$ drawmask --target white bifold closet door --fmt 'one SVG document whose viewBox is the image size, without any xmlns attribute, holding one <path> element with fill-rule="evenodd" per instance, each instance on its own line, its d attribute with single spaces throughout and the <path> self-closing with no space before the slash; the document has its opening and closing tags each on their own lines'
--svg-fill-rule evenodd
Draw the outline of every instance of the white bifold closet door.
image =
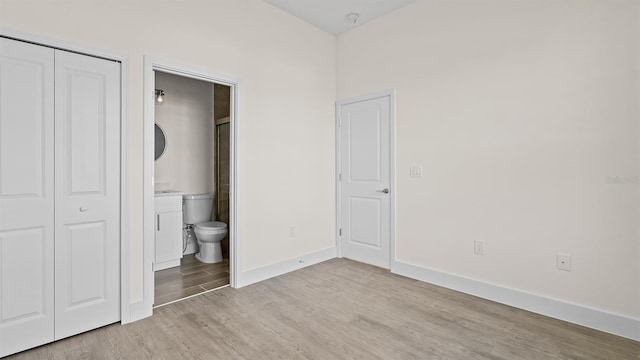
<svg viewBox="0 0 640 360">
<path fill-rule="evenodd" d="M 54 129 L 54 50 L 0 38 L 0 357 L 54 340 Z"/>
<path fill-rule="evenodd" d="M 120 319 L 120 63 L 7 39 L 0 37 L 0 357 L 115 322 Z"/>
<path fill-rule="evenodd" d="M 120 321 L 120 99 L 120 65 L 116 62 L 55 50 L 55 165 L 55 338 L 59 339 L 115 322 Z"/>
</svg>

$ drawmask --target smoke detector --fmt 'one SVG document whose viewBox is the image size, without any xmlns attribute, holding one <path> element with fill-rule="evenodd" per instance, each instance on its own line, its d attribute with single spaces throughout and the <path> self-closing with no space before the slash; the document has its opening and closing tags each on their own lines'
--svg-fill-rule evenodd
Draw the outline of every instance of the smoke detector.
<svg viewBox="0 0 640 360">
<path fill-rule="evenodd" d="M 346 20 L 354 25 L 357 24 L 360 15 L 357 13 L 348 13 L 350 14 L 346 15 Z"/>
</svg>

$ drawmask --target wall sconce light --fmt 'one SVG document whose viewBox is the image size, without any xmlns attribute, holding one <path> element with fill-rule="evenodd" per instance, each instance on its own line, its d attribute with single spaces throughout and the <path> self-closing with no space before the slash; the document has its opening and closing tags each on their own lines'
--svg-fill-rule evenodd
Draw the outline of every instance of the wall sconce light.
<svg viewBox="0 0 640 360">
<path fill-rule="evenodd" d="M 164 98 L 165 94 L 163 90 L 157 89 L 155 90 L 156 100 L 158 103 L 162 103 L 164 100 Z"/>
</svg>

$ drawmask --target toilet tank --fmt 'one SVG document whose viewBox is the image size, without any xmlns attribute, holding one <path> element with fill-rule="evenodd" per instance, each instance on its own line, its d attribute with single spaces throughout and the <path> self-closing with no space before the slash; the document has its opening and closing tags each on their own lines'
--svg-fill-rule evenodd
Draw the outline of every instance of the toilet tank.
<svg viewBox="0 0 640 360">
<path fill-rule="evenodd" d="M 187 194 L 183 195 L 183 220 L 184 224 L 196 224 L 202 222 L 207 222 L 211 220 L 211 215 L 212 215 L 214 195 L 209 193 L 207 194 Z"/>
</svg>

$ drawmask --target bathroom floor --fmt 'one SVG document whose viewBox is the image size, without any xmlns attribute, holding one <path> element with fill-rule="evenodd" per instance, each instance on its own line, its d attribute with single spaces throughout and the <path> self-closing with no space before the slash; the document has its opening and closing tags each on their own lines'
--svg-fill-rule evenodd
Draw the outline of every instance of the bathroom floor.
<svg viewBox="0 0 640 360">
<path fill-rule="evenodd" d="M 220 287 L 229 284 L 229 262 L 227 257 L 222 262 L 214 264 L 208 264 L 202 263 L 195 258 L 195 254 L 183 255 L 180 266 L 155 272 L 155 297 L 154 306 L 157 306 Z"/>
</svg>

